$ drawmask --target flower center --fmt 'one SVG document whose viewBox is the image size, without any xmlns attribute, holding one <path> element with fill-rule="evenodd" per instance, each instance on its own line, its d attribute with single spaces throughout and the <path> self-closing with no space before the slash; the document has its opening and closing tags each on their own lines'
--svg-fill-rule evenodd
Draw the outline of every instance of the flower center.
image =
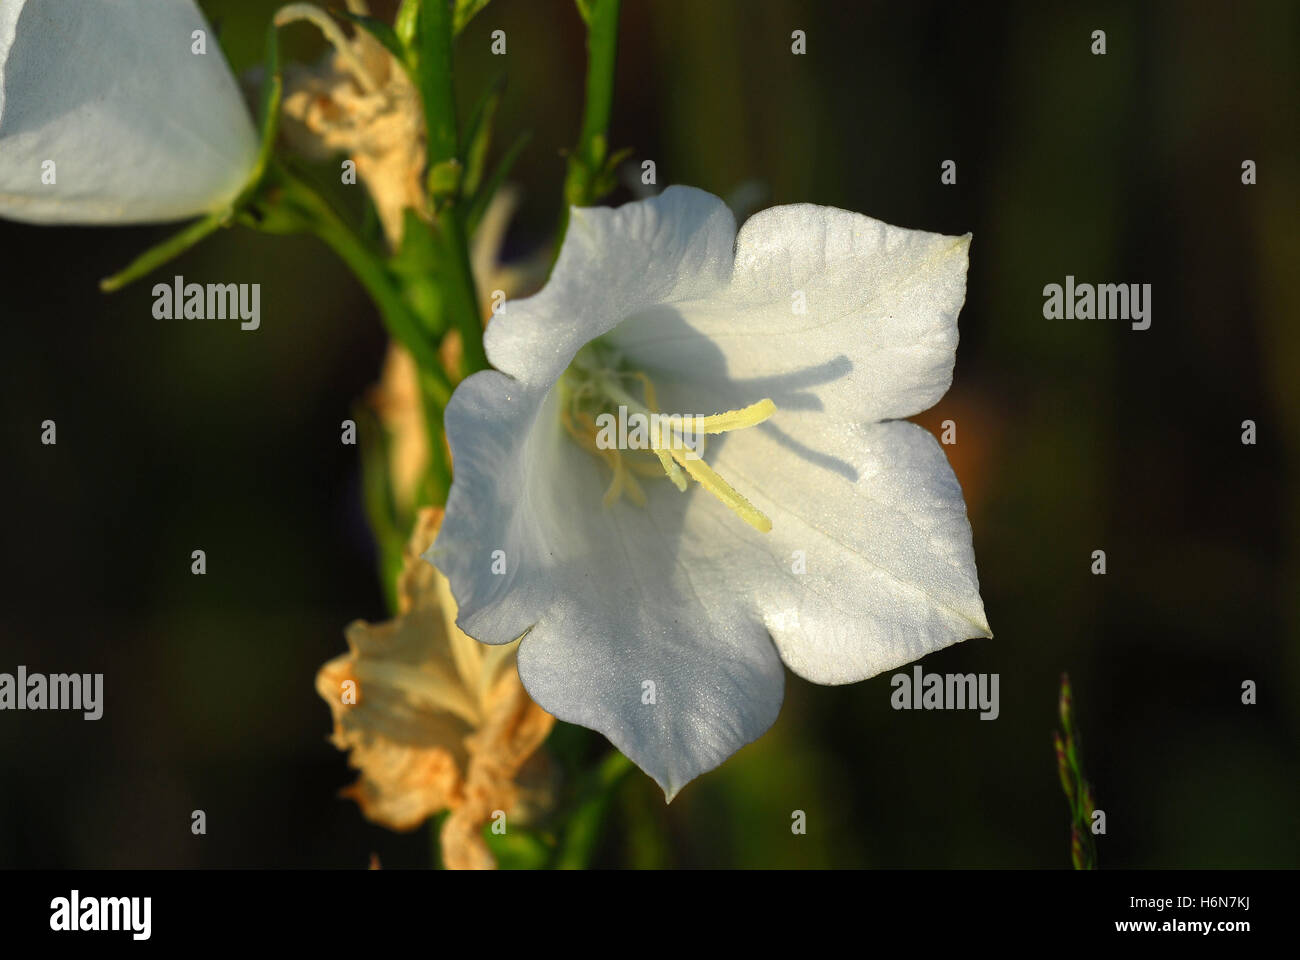
<svg viewBox="0 0 1300 960">
<path fill-rule="evenodd" d="M 764 399 L 743 408 L 709 416 L 666 414 L 659 410 L 654 383 L 645 373 L 627 368 L 615 352 L 592 343 L 579 352 L 561 380 L 561 420 L 567 432 L 581 446 L 609 466 L 613 475 L 602 502 L 609 507 L 623 496 L 643 507 L 647 499 L 637 478 L 667 478 L 684 493 L 691 477 L 744 521 L 761 532 L 770 532 L 772 521 L 702 460 L 707 436 L 758 425 L 777 411 L 772 399 Z M 639 385 L 640 397 L 632 392 Z"/>
</svg>

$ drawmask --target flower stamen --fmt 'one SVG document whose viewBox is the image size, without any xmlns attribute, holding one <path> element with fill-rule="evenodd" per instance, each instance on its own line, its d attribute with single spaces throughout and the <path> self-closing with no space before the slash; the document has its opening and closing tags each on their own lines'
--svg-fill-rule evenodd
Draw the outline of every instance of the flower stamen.
<svg viewBox="0 0 1300 960">
<path fill-rule="evenodd" d="M 624 496 L 642 507 L 647 498 L 634 476 L 666 476 L 681 492 L 686 492 L 690 477 L 748 524 L 763 533 L 771 531 L 771 520 L 702 460 L 706 435 L 725 433 L 760 424 L 778 410 L 768 397 L 745 407 L 707 416 L 666 416 L 660 412 L 654 382 L 643 372 L 623 372 L 605 364 L 597 356 L 579 356 L 571 367 L 564 381 L 568 391 L 561 412 L 562 425 L 582 448 L 604 460 L 614 474 L 602 500 L 607 508 Z M 658 466 L 628 455 L 617 445 L 601 442 L 600 438 L 609 428 L 602 428 L 590 411 L 595 408 L 604 416 L 613 418 L 610 408 L 623 407 L 623 415 L 645 417 L 648 447 L 658 461 Z M 618 381 L 632 378 L 641 384 L 643 401 L 629 394 Z"/>
</svg>

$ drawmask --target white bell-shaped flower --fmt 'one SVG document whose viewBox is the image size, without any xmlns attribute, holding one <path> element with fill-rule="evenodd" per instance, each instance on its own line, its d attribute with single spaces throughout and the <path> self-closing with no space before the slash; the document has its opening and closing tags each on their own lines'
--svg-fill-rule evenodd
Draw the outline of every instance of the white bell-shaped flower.
<svg viewBox="0 0 1300 960">
<path fill-rule="evenodd" d="M 737 236 L 733 215 L 719 199 L 696 189 L 672 187 L 658 197 L 612 209 L 575 209 L 553 276 L 537 296 L 507 304 L 488 326 L 485 344 L 495 370 L 478 373 L 459 385 L 445 413 L 456 473 L 440 535 L 426 556 L 450 578 L 463 631 L 488 644 L 523 639 L 517 656 L 521 679 L 538 704 L 556 717 L 601 731 L 673 796 L 690 779 L 714 767 L 773 724 L 782 702 L 785 665 L 814 683 L 842 684 L 873 676 L 966 638 L 989 635 L 961 490 L 936 439 L 920 426 L 899 420 L 934 405 L 951 384 L 970 239 L 897 228 L 858 214 L 813 205 L 776 206 L 751 218 Z M 683 417 L 640 433 L 625 424 L 657 414 Z"/>
<path fill-rule="evenodd" d="M 239 193 L 257 160 L 257 135 L 234 78 L 201 12 L 191 0 L 4 0 L 0 5 L 0 217 L 31 222 L 95 224 L 172 221 L 219 210 Z"/>
</svg>

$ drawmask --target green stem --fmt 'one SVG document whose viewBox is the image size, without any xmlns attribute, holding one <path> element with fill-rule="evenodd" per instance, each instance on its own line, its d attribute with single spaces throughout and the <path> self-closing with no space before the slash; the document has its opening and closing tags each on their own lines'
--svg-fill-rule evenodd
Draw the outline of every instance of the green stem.
<svg viewBox="0 0 1300 960">
<path fill-rule="evenodd" d="M 612 109 L 621 0 L 597 0 L 593 7 L 588 38 L 589 61 L 586 83 L 586 99 L 583 122 L 577 151 L 594 169 L 603 162 L 607 146 L 607 135 Z"/>
<path fill-rule="evenodd" d="M 420 9 L 419 20 L 419 73 L 426 125 L 429 168 L 457 156 L 457 127 L 453 72 L 453 25 L 451 5 L 445 0 L 425 0 Z"/>
<path fill-rule="evenodd" d="M 459 206 L 447 205 L 438 216 L 438 227 L 443 245 L 443 256 L 449 270 L 449 311 L 462 339 L 461 378 L 489 367 L 483 343 L 483 326 L 475 282 L 469 257 L 467 238 Z"/>
<path fill-rule="evenodd" d="M 194 245 L 230 219 L 230 210 L 210 214 L 196 221 L 168 239 L 144 252 L 118 273 L 101 280 L 99 285 L 102 292 L 114 292 L 136 279 L 149 273 Z"/>
<path fill-rule="evenodd" d="M 324 242 L 345 262 L 365 288 L 377 306 L 391 336 L 409 350 L 425 378 L 433 400 L 440 412 L 450 397 L 452 386 L 442 367 L 435 347 L 425 335 L 419 321 L 407 306 L 392 276 L 381 261 L 343 219 L 307 184 L 282 168 L 276 171 L 277 180 L 283 189 L 283 199 L 299 211 L 306 226 Z"/>
<path fill-rule="evenodd" d="M 420 7 L 419 26 L 418 74 L 425 115 L 428 158 L 428 182 L 444 260 L 448 269 L 448 308 L 462 339 L 461 377 L 489 366 L 482 343 L 482 322 L 469 256 L 464 220 L 456 202 L 460 187 L 458 130 L 453 67 L 453 44 L 454 32 L 452 5 L 444 0 L 425 0 Z"/>
<path fill-rule="evenodd" d="M 316 233 L 346 263 L 369 293 L 377 305 L 391 336 L 410 351 L 422 373 L 427 374 L 435 393 L 432 399 L 442 408 L 450 397 L 451 386 L 440 366 L 436 351 L 423 334 L 416 319 L 411 315 L 379 263 L 373 260 L 357 236 L 341 222 L 328 222 L 317 225 Z"/>
<path fill-rule="evenodd" d="M 564 191 L 565 205 L 562 211 L 554 252 L 556 258 L 568 226 L 570 206 L 590 206 L 599 197 L 599 187 L 608 153 L 608 130 L 612 109 L 621 0 L 593 0 L 588 26 L 588 63 L 583 121 L 576 148 L 569 158 Z"/>
</svg>

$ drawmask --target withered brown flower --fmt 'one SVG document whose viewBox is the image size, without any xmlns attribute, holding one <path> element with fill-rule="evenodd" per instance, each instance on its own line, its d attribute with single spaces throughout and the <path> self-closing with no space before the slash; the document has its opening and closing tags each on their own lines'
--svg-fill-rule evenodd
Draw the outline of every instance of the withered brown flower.
<svg viewBox="0 0 1300 960">
<path fill-rule="evenodd" d="M 544 770 L 537 753 L 555 719 L 533 703 L 520 683 L 515 665 L 516 644 L 489 646 L 478 643 L 455 627 L 456 607 L 445 577 L 419 556 L 434 540 L 443 515 L 439 507 L 420 510 L 398 585 L 400 611 L 396 618 L 376 625 L 357 620 L 345 629 L 350 651 L 324 665 L 316 677 L 317 690 L 330 706 L 334 720 L 333 745 L 351 751 L 350 762 L 362 775 L 344 794 L 356 800 L 366 818 L 396 830 L 412 830 L 436 812 L 451 810 L 441 829 L 443 859 L 448 868 L 493 868 L 496 863 L 483 838 L 483 826 L 504 813 L 508 824 L 523 818 L 544 799 Z"/>
<path fill-rule="evenodd" d="M 423 210 L 425 202 L 422 181 L 426 157 L 423 114 L 419 96 L 406 71 L 382 45 L 363 29 L 355 29 L 351 37 L 345 36 L 330 16 L 311 4 L 293 2 L 280 10 L 275 21 L 281 25 L 302 19 L 316 24 L 334 46 L 334 52 L 315 68 L 290 64 L 285 71 L 285 89 L 282 104 L 282 129 L 289 142 L 297 151 L 318 157 L 343 152 L 356 164 L 356 173 L 369 191 L 391 247 L 400 248 L 406 208 Z M 348 3 L 353 12 L 365 13 L 366 5 L 355 0 Z"/>
</svg>

